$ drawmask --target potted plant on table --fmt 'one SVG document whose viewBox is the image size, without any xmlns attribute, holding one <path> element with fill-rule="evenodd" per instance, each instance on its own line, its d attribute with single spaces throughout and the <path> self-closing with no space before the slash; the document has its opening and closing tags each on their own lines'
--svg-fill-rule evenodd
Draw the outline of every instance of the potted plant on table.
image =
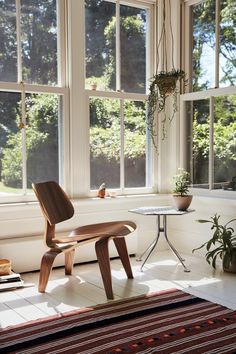
<svg viewBox="0 0 236 354">
<path fill-rule="evenodd" d="M 192 195 L 189 194 L 189 188 L 191 184 L 191 182 L 190 173 L 185 170 L 186 169 L 180 168 L 178 169 L 179 173 L 174 176 L 173 179 L 174 185 L 173 194 L 173 198 L 176 206 L 178 210 L 187 210 L 191 203 L 192 199 Z"/>
<path fill-rule="evenodd" d="M 220 215 L 215 214 L 210 220 L 197 220 L 197 222 L 202 223 L 208 223 L 212 224 L 211 229 L 214 232 L 211 238 L 199 247 L 192 250 L 193 254 L 197 250 L 202 249 L 200 248 L 206 247 L 207 252 L 206 253 L 206 261 L 213 266 L 214 270 L 216 267 L 216 261 L 218 257 L 222 259 L 223 271 L 229 272 L 236 273 L 236 236 L 234 233 L 234 229 L 229 225 L 234 221 L 236 221 L 236 219 L 233 219 L 223 225 L 219 223 Z"/>
</svg>

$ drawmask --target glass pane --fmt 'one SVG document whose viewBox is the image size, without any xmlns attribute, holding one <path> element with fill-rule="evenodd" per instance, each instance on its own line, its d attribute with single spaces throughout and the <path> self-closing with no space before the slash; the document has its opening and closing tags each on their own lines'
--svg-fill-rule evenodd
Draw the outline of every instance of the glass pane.
<svg viewBox="0 0 236 354">
<path fill-rule="evenodd" d="M 18 93 L 14 93 L 0 92 L 0 196 L 8 195 L 22 192 L 22 132 L 19 128 L 21 109 L 20 105 L 21 95 Z"/>
<path fill-rule="evenodd" d="M 220 86 L 222 87 L 236 84 L 236 59 L 235 61 L 236 53 L 236 2 L 231 0 L 221 0 L 221 14 L 220 37 Z"/>
<path fill-rule="evenodd" d="M 146 54 L 147 14 L 146 10 L 136 8 L 128 6 L 120 6 L 120 19 L 121 23 L 120 34 L 121 60 L 121 89 L 126 92 L 145 93 L 146 91 Z"/>
<path fill-rule="evenodd" d="M 192 175 L 193 187 L 202 188 L 209 188 L 209 145 L 210 141 L 209 130 L 209 100 L 199 100 L 192 103 L 191 109 L 189 112 L 192 118 Z"/>
<path fill-rule="evenodd" d="M 214 183 L 214 188 L 217 189 L 222 188 L 228 190 L 236 190 L 236 95 L 229 96 L 219 97 L 215 99 L 215 110 L 214 133 Z"/>
<path fill-rule="evenodd" d="M 124 114 L 125 137 L 124 141 L 125 161 L 125 187 L 129 188 L 136 187 L 146 187 L 146 106 L 144 102 L 125 101 Z"/>
<path fill-rule="evenodd" d="M 58 130 L 59 124 L 58 117 L 60 117 L 60 99 L 57 95 L 41 94 L 33 94 L 31 95 L 27 95 L 26 103 L 27 109 L 27 127 L 26 131 L 27 143 L 27 187 L 31 188 L 31 183 L 49 180 L 53 180 L 59 182 L 59 157 Z"/>
<path fill-rule="evenodd" d="M 192 81 L 193 87 L 193 91 L 198 91 L 206 89 L 215 87 L 215 0 L 208 0 L 192 7 L 193 27 L 193 58 L 192 62 L 193 66 L 193 77 Z"/>
<path fill-rule="evenodd" d="M 86 0 L 85 5 L 86 17 L 85 21 L 86 29 L 86 88 L 89 89 L 110 90 L 116 90 L 116 52 L 115 50 L 116 46 L 115 42 L 116 14 L 116 7 L 114 3 L 103 1 Z"/>
<path fill-rule="evenodd" d="M 109 99 L 91 98 L 90 101 L 90 177 L 91 175 L 90 185 L 91 189 L 98 189 L 101 184 L 105 183 L 107 188 L 120 188 L 120 104 L 119 100 Z"/>
<path fill-rule="evenodd" d="M 36 84 L 53 85 L 57 85 L 57 38 L 58 32 L 56 10 L 57 9 L 56 0 L 21 0 L 21 36 L 22 54 L 23 80 L 28 83 Z"/>
<path fill-rule="evenodd" d="M 16 37 L 16 15 L 15 0 L 0 0 L 0 81 L 11 82 L 17 82 L 17 60 Z"/>
</svg>

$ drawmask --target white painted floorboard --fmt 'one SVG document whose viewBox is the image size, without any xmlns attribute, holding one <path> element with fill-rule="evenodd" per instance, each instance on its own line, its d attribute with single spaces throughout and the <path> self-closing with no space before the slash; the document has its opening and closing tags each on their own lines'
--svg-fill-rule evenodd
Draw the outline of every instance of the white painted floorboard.
<svg viewBox="0 0 236 354">
<path fill-rule="evenodd" d="M 157 252 L 148 260 L 141 273 L 140 269 L 140 263 L 132 256 L 131 261 L 134 275 L 134 279 L 127 279 L 122 267 L 119 259 L 111 260 L 113 288 L 115 299 L 125 298 L 156 291 L 173 288 L 177 288 L 200 297 L 236 310 L 236 274 L 225 273 L 220 269 L 214 270 L 207 264 L 205 260 L 191 255 L 184 255 L 186 266 L 192 271 L 188 273 L 184 272 L 183 268 L 171 251 Z M 1 328 L 72 310 L 107 302 L 100 274 L 99 268 L 97 263 L 76 265 L 72 276 L 65 276 L 63 268 L 53 269 L 45 294 L 38 293 L 37 286 L 39 273 L 35 272 L 22 274 L 26 287 L 13 290 L 0 292 L 0 326 Z M 32 285 L 27 287 L 28 283 Z"/>
</svg>

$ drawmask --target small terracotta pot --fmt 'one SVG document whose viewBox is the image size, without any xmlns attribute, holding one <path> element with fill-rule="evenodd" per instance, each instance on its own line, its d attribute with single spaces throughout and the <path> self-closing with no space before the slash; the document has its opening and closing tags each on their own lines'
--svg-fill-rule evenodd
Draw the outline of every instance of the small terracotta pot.
<svg viewBox="0 0 236 354">
<path fill-rule="evenodd" d="M 178 195 L 173 195 L 174 202 L 178 210 L 184 211 L 188 209 L 192 201 L 193 196 L 191 195 L 182 196 Z"/>
<path fill-rule="evenodd" d="M 102 189 L 98 191 L 98 194 L 97 194 L 99 198 L 105 198 L 105 195 L 106 193 L 105 189 Z"/>
<path fill-rule="evenodd" d="M 92 84 L 91 86 L 91 90 L 96 90 L 97 88 L 97 84 Z"/>
<path fill-rule="evenodd" d="M 160 93 L 162 96 L 166 96 L 166 97 L 172 94 L 173 94 L 174 90 L 175 90 L 177 81 L 177 77 L 169 76 L 164 77 L 166 78 L 159 79 L 159 83 L 158 85 Z"/>
</svg>

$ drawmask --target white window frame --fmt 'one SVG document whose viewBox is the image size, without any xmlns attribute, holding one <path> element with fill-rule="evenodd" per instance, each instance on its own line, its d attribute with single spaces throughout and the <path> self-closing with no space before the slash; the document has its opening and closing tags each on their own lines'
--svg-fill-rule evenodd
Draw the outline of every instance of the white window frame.
<svg viewBox="0 0 236 354">
<path fill-rule="evenodd" d="M 193 188 L 192 190 L 193 194 L 198 195 L 221 196 L 232 198 L 236 198 L 236 194 L 235 192 L 213 189 L 214 163 L 213 156 L 214 130 L 214 100 L 216 97 L 236 94 L 236 86 L 220 87 L 219 86 L 219 17 L 218 15 L 216 26 L 216 49 L 215 61 L 216 65 L 215 72 L 215 88 L 211 88 L 203 91 L 185 93 L 180 96 L 180 112 L 182 119 L 181 118 L 180 141 L 181 142 L 180 149 L 180 165 L 187 168 L 188 163 L 192 161 L 187 161 L 186 143 L 188 138 L 187 133 L 185 110 L 187 101 L 188 102 L 199 100 L 209 99 L 210 133 L 209 160 L 209 189 Z M 185 6 L 184 11 L 185 16 L 184 27 L 185 38 L 184 39 L 186 51 L 184 53 L 185 69 L 190 79 L 192 76 L 192 72 L 191 49 L 192 45 L 191 40 L 192 27 L 191 14 L 191 7 L 204 1 L 205 0 L 185 0 L 184 3 Z M 219 10 L 219 0 L 216 0 L 217 7 Z M 193 90 L 190 83 L 189 87 L 189 91 Z"/>
<path fill-rule="evenodd" d="M 68 117 L 69 97 L 69 92 L 66 86 L 66 47 L 65 36 L 66 23 L 65 19 L 66 9 L 64 0 L 57 0 L 57 20 L 59 29 L 58 34 L 58 86 L 38 85 L 25 83 L 22 86 L 22 68 L 21 45 L 21 39 L 20 18 L 21 14 L 20 7 L 20 0 L 15 0 L 16 4 L 16 27 L 17 49 L 17 82 L 6 82 L 0 81 L 0 92 L 12 92 L 19 93 L 23 99 L 26 94 L 56 94 L 63 97 L 62 112 L 61 111 L 62 117 Z M 22 194 L 14 195 L 0 196 L 0 203 L 25 202 L 37 200 L 34 193 L 27 194 L 26 177 L 26 152 L 25 129 L 22 129 L 23 141 L 22 162 L 23 160 L 23 183 Z M 61 129 L 61 141 L 59 141 L 60 156 L 59 161 L 59 177 L 62 184 L 67 179 L 63 171 L 65 171 L 66 165 L 63 161 L 63 156 L 68 156 L 69 152 L 68 143 L 69 139 L 68 130 L 66 122 L 63 122 L 63 129 Z M 26 119 L 23 115 L 22 120 Z"/>
<path fill-rule="evenodd" d="M 70 151 L 71 155 L 70 184 L 69 192 L 74 198 L 81 197 L 92 197 L 96 195 L 96 191 L 90 191 L 90 176 L 89 125 L 89 97 L 113 98 L 121 100 L 128 99 L 139 101 L 145 101 L 147 98 L 147 94 L 140 94 L 109 91 L 96 91 L 85 89 L 85 15 L 84 1 L 71 0 L 69 3 L 69 58 L 70 65 L 69 84 L 71 89 L 70 102 L 70 116 L 71 120 L 70 131 L 71 138 Z M 117 3 L 143 8 L 143 7 L 150 8 L 151 13 L 150 20 L 150 27 L 154 30 L 155 16 L 153 1 L 127 1 L 117 0 Z M 119 194 L 137 194 L 152 193 L 156 191 L 156 184 L 149 188 L 118 189 Z M 147 77 L 150 77 L 154 71 L 152 58 L 155 51 L 150 47 L 150 70 Z M 153 159 L 153 172 L 151 178 L 155 182 L 157 162 Z M 150 43 L 154 43 L 154 31 L 150 31 L 151 35 L 149 39 Z M 79 40 L 77 33 L 81 34 Z"/>
<path fill-rule="evenodd" d="M 60 28 L 58 40 L 58 86 L 37 85 L 24 83 L 24 93 L 48 93 L 59 95 L 63 97 L 63 108 L 62 115 L 63 117 L 60 146 L 61 151 L 60 170 L 60 182 L 72 198 L 85 198 L 94 196 L 94 193 L 90 191 L 90 184 L 89 135 L 89 96 L 94 95 L 94 91 L 89 90 L 85 90 L 85 35 L 84 0 L 57 0 L 58 20 L 58 25 Z M 155 44 L 156 33 L 155 29 L 156 19 L 156 0 L 120 0 L 124 5 L 130 5 L 141 8 L 145 7 L 152 8 L 150 19 L 150 26 L 151 28 L 149 41 L 154 46 L 150 48 L 150 58 L 148 58 L 150 66 L 147 78 L 151 77 L 154 72 L 155 64 Z M 157 191 L 157 168 L 158 162 L 156 156 L 152 155 L 152 175 L 148 177 L 152 180 L 153 187 L 149 188 L 134 188 L 125 190 L 125 194 L 149 194 Z M 97 92 L 95 93 L 101 97 L 107 97 L 122 99 L 128 99 L 140 101 L 146 100 L 148 95 L 117 92 Z M 36 200 L 34 194 L 25 194 L 21 195 L 11 195 L 4 197 L 0 197 L 0 203 L 27 202 Z M 9 82 L 0 82 L 0 91 L 5 92 L 22 92 L 21 76 L 19 73 L 17 83 Z M 18 46 L 18 67 L 20 68 L 21 64 L 20 46 Z M 20 0 L 15 0 L 17 5 L 18 17 L 18 27 L 19 23 Z M 20 33 L 18 29 L 17 33 L 18 41 L 18 45 L 20 44 Z M 115 2 L 119 0 L 108 0 Z"/>
</svg>

